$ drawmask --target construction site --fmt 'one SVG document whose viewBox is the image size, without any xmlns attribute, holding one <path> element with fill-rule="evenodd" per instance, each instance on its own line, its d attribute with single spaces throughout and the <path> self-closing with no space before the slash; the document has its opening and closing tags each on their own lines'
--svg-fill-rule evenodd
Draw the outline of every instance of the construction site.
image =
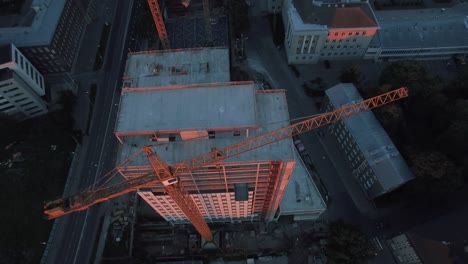
<svg viewBox="0 0 468 264">
<path fill-rule="evenodd" d="M 326 263 L 324 249 L 327 225 L 319 218 L 327 208 L 326 199 L 318 188 L 310 164 L 304 162 L 293 137 L 369 109 L 406 97 L 408 91 L 402 89 L 359 102 L 351 102 L 331 112 L 294 122 L 290 120 L 285 89 L 263 89 L 261 84 L 250 81 L 231 81 L 231 44 L 229 24 L 224 8 L 224 1 L 166 1 L 148 0 L 160 42 L 160 49 L 130 52 L 127 57 L 119 106 L 114 132 L 119 144 L 116 166 L 110 179 L 102 179 L 102 185 L 79 194 L 48 203 L 45 208 L 46 217 L 51 218 L 86 209 L 95 204 L 117 197 L 118 201 L 107 215 L 108 220 L 106 249 L 104 256 L 108 258 L 128 256 L 158 263 L 301 263 L 306 260 L 310 263 Z M 294 257 L 287 257 L 290 252 L 296 252 Z M 311 247 L 311 240 L 318 242 Z"/>
</svg>

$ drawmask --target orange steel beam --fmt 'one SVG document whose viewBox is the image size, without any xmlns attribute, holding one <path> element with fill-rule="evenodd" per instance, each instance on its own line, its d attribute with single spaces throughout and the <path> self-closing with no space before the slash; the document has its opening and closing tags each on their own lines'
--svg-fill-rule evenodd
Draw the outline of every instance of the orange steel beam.
<svg viewBox="0 0 468 264">
<path fill-rule="evenodd" d="M 189 194 L 177 179 L 173 175 L 169 166 L 159 157 L 152 151 L 151 146 L 142 147 L 146 153 L 151 164 L 158 178 L 165 186 L 167 193 L 174 201 L 200 234 L 206 241 L 212 241 L 213 239 L 211 231 L 201 213 L 198 209 L 198 207 L 189 195 Z"/>
<path fill-rule="evenodd" d="M 395 101 L 403 98 L 408 97 L 408 89 L 404 87 L 401 88 L 348 106 L 343 106 L 335 111 L 329 112 L 283 128 L 278 129 L 269 133 L 248 139 L 236 144 L 220 149 L 212 149 L 211 152 L 180 163 L 173 167 L 173 175 L 177 175 L 181 172 L 186 171 L 193 171 L 206 165 L 235 156 L 248 151 L 264 146 L 283 139 L 292 137 L 332 123 L 341 120 L 342 118 L 351 116 Z"/>
<path fill-rule="evenodd" d="M 93 205 L 110 199 L 145 187 L 155 186 L 159 181 L 152 172 L 151 173 L 115 184 L 108 187 L 98 189 L 98 190 L 84 192 L 73 196 L 48 202 L 44 207 L 44 217 L 47 219 L 51 219 L 65 215 L 70 213 L 87 209 Z"/>
<path fill-rule="evenodd" d="M 205 239 L 209 241 L 212 239 L 211 233 L 198 209 L 191 199 L 185 199 L 188 195 L 187 191 L 183 189 L 177 180 L 176 176 L 182 172 L 193 171 L 206 165 L 212 164 L 220 161 L 280 140 L 294 136 L 337 121 L 364 111 L 372 109 L 409 96 L 408 91 L 405 87 L 399 89 L 353 104 L 347 106 L 343 106 L 335 111 L 323 114 L 289 126 L 238 143 L 219 150 L 214 149 L 209 153 L 170 167 L 166 164 L 157 156 L 152 151 L 150 146 L 145 147 L 144 150 L 147 154 L 153 168 L 157 172 L 157 177 L 152 173 L 143 175 L 105 188 L 101 188 L 95 191 L 89 191 L 73 196 L 53 201 L 46 204 L 44 208 L 45 217 L 51 219 L 72 212 L 86 209 L 90 206 L 102 201 L 142 188 L 148 187 L 162 181 L 171 197 L 175 201 Z M 124 162 L 124 166 L 130 162 L 136 155 L 142 152 L 141 150 Z"/>
<path fill-rule="evenodd" d="M 153 18 L 159 37 L 160 38 L 163 49 L 170 49 L 170 45 L 166 29 L 161 11 L 159 5 L 158 0 L 148 0 L 148 2 Z"/>
</svg>

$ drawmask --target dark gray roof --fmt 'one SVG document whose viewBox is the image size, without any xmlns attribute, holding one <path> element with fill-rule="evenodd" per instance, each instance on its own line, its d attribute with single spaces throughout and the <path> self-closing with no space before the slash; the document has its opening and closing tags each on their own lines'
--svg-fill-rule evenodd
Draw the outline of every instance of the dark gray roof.
<svg viewBox="0 0 468 264">
<path fill-rule="evenodd" d="M 11 79 L 13 75 L 13 71 L 10 70 L 12 69 L 6 68 L 2 68 L 4 69 L 0 69 L 0 82 L 6 80 Z"/>
<path fill-rule="evenodd" d="M 462 3 L 449 8 L 436 8 L 403 10 L 396 10 L 376 11 L 375 14 L 381 29 L 378 33 L 378 37 L 381 43 L 383 49 L 414 48 L 454 47 L 464 47 L 468 46 L 468 3 Z"/>
<path fill-rule="evenodd" d="M 4 45 L 0 46 L 0 65 L 11 61 L 12 60 L 11 49 L 12 49 L 10 44 L 8 45 Z"/>
<path fill-rule="evenodd" d="M 379 122 L 371 111 L 368 111 L 343 119 L 344 123 L 372 169 L 381 183 L 384 190 L 387 191 L 391 190 L 414 178 L 414 176 L 401 155 L 385 131 L 381 126 Z M 363 100 L 361 96 L 353 84 L 349 83 L 343 83 L 326 90 L 326 94 L 333 106 L 337 108 L 345 105 Z"/>
<path fill-rule="evenodd" d="M 326 25 L 331 28 L 335 28 L 376 27 L 377 25 L 374 16 L 370 7 L 368 4 L 358 3 L 324 3 L 320 5 L 314 4 L 312 0 L 292 0 L 293 5 L 299 14 L 304 24 L 315 24 Z"/>
</svg>

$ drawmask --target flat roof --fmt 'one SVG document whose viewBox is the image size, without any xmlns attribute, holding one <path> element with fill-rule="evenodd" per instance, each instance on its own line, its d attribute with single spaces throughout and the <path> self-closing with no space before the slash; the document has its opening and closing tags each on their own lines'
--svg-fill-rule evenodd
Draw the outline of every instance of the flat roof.
<svg viewBox="0 0 468 264">
<path fill-rule="evenodd" d="M 375 11 L 375 15 L 381 28 L 377 34 L 383 49 L 390 48 L 422 48 L 468 46 L 468 3 L 461 3 L 450 8 L 437 8 L 398 10 Z"/>
<path fill-rule="evenodd" d="M 1 45 L 0 48 L 0 65 L 5 63 L 9 63 L 12 62 L 13 58 L 12 57 L 12 48 L 11 44 L 7 45 Z"/>
<path fill-rule="evenodd" d="M 251 127 L 256 125 L 255 92 L 253 82 L 231 83 L 220 84 L 205 84 L 172 86 L 149 88 L 123 88 L 115 133 L 128 133 L 142 131 L 170 131 L 193 130 L 206 130 L 212 128 L 243 127 Z"/>
<path fill-rule="evenodd" d="M 379 122 L 371 111 L 367 111 L 342 119 L 368 163 L 380 181 L 384 190 L 389 190 L 395 188 L 404 183 L 414 178 L 414 176 L 403 158 L 385 131 L 381 126 Z M 357 102 L 363 100 L 361 96 L 353 84 L 349 83 L 341 83 L 325 91 L 325 92 L 331 103 L 335 108 L 339 108 L 352 102 Z"/>
<path fill-rule="evenodd" d="M 31 15 L 31 12 L 35 12 L 31 25 L 11 27 L 0 27 L 0 44 L 12 43 L 19 47 L 23 47 L 45 45 L 49 45 L 52 39 L 61 16 L 66 0 L 34 0 L 31 6 L 31 11 L 27 14 Z"/>
<path fill-rule="evenodd" d="M 281 201 L 280 206 L 281 215 L 291 215 L 303 213 L 305 217 L 311 212 L 326 209 L 326 205 L 319 192 L 308 171 L 300 156 L 294 148 L 295 158 L 297 162 Z"/>
<path fill-rule="evenodd" d="M 230 82 L 229 53 L 228 47 L 214 47 L 212 48 L 200 48 L 160 51 L 150 51 L 131 53 L 127 59 L 124 77 L 127 86 L 132 87 L 150 87 L 186 84 L 226 82 Z"/>
<path fill-rule="evenodd" d="M 149 141 L 147 136 L 140 136 L 124 137 L 124 142 L 119 153 L 119 160 L 123 161 L 133 154 L 137 149 L 147 145 L 154 145 L 154 149 L 158 154 L 164 160 L 169 164 L 175 164 L 195 157 L 210 152 L 213 147 L 222 148 L 239 142 L 246 138 L 242 136 L 234 136 L 230 133 L 218 133 L 214 139 L 202 140 L 183 140 L 171 142 L 164 144 Z M 251 93 L 254 84 L 251 84 L 241 90 L 232 90 L 241 93 L 246 100 L 249 95 L 258 107 L 250 109 L 257 118 L 253 123 L 258 129 L 249 129 L 249 137 L 253 137 L 289 125 L 289 114 L 287 111 L 287 105 L 284 93 L 259 94 Z M 290 140 L 285 139 L 225 160 L 227 162 L 252 161 L 279 160 L 285 160 L 294 158 Z M 149 163 L 145 155 L 139 155 L 132 163 L 132 165 L 140 166 Z M 235 106 L 237 105 L 230 101 L 223 101 L 223 104 L 227 105 L 231 104 Z M 191 90 L 178 90 L 180 97 L 183 93 Z M 214 90 L 222 91 L 226 88 L 210 88 Z"/>
<path fill-rule="evenodd" d="M 330 29 L 337 28 L 362 28 L 377 27 L 377 24 L 371 8 L 367 3 L 325 3 L 319 4 L 310 0 L 289 0 L 289 13 L 296 29 L 322 29 L 326 28 Z"/>
<path fill-rule="evenodd" d="M 326 206 L 317 189 L 295 149 L 292 139 L 286 139 L 246 152 L 223 161 L 225 162 L 249 162 L 273 160 L 297 160 L 296 165 L 281 203 L 281 209 L 285 214 L 304 213 L 319 210 L 324 210 Z M 149 141 L 147 136 L 141 136 L 125 137 L 118 153 L 118 163 L 121 163 L 143 146 L 152 145 L 155 152 L 166 162 L 173 165 L 183 161 L 188 160 L 203 154 L 209 153 L 212 148 L 221 148 L 235 144 L 248 138 L 244 136 L 234 136 L 230 133 L 220 133 L 213 139 L 176 141 L 163 144 L 156 142 Z M 269 93 L 247 92 L 237 89 L 233 89 L 242 95 L 246 101 L 248 96 L 252 97 L 256 106 L 255 111 L 257 129 L 249 129 L 249 138 L 269 132 L 289 125 L 289 115 L 285 93 L 280 91 Z M 143 155 L 139 155 L 128 165 L 133 166 L 142 166 L 149 165 L 147 157 Z M 310 198 L 299 203 L 296 202 L 296 182 L 300 184 L 304 195 Z M 241 107 L 231 100 L 226 100 L 222 102 L 226 105 L 232 104 L 240 111 Z M 191 90 L 184 89 L 178 91 L 180 95 Z M 241 89 L 250 91 L 253 85 Z M 207 88 L 221 91 L 226 88 Z"/>
</svg>

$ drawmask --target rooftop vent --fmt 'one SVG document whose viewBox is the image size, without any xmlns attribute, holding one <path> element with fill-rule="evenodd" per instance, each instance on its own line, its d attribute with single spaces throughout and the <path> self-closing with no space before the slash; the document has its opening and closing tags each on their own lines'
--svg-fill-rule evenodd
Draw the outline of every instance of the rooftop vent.
<svg viewBox="0 0 468 264">
<path fill-rule="evenodd" d="M 160 64 L 156 64 L 152 63 L 149 67 L 149 71 L 153 74 L 155 75 L 159 75 L 163 69 L 163 66 Z"/>
</svg>

